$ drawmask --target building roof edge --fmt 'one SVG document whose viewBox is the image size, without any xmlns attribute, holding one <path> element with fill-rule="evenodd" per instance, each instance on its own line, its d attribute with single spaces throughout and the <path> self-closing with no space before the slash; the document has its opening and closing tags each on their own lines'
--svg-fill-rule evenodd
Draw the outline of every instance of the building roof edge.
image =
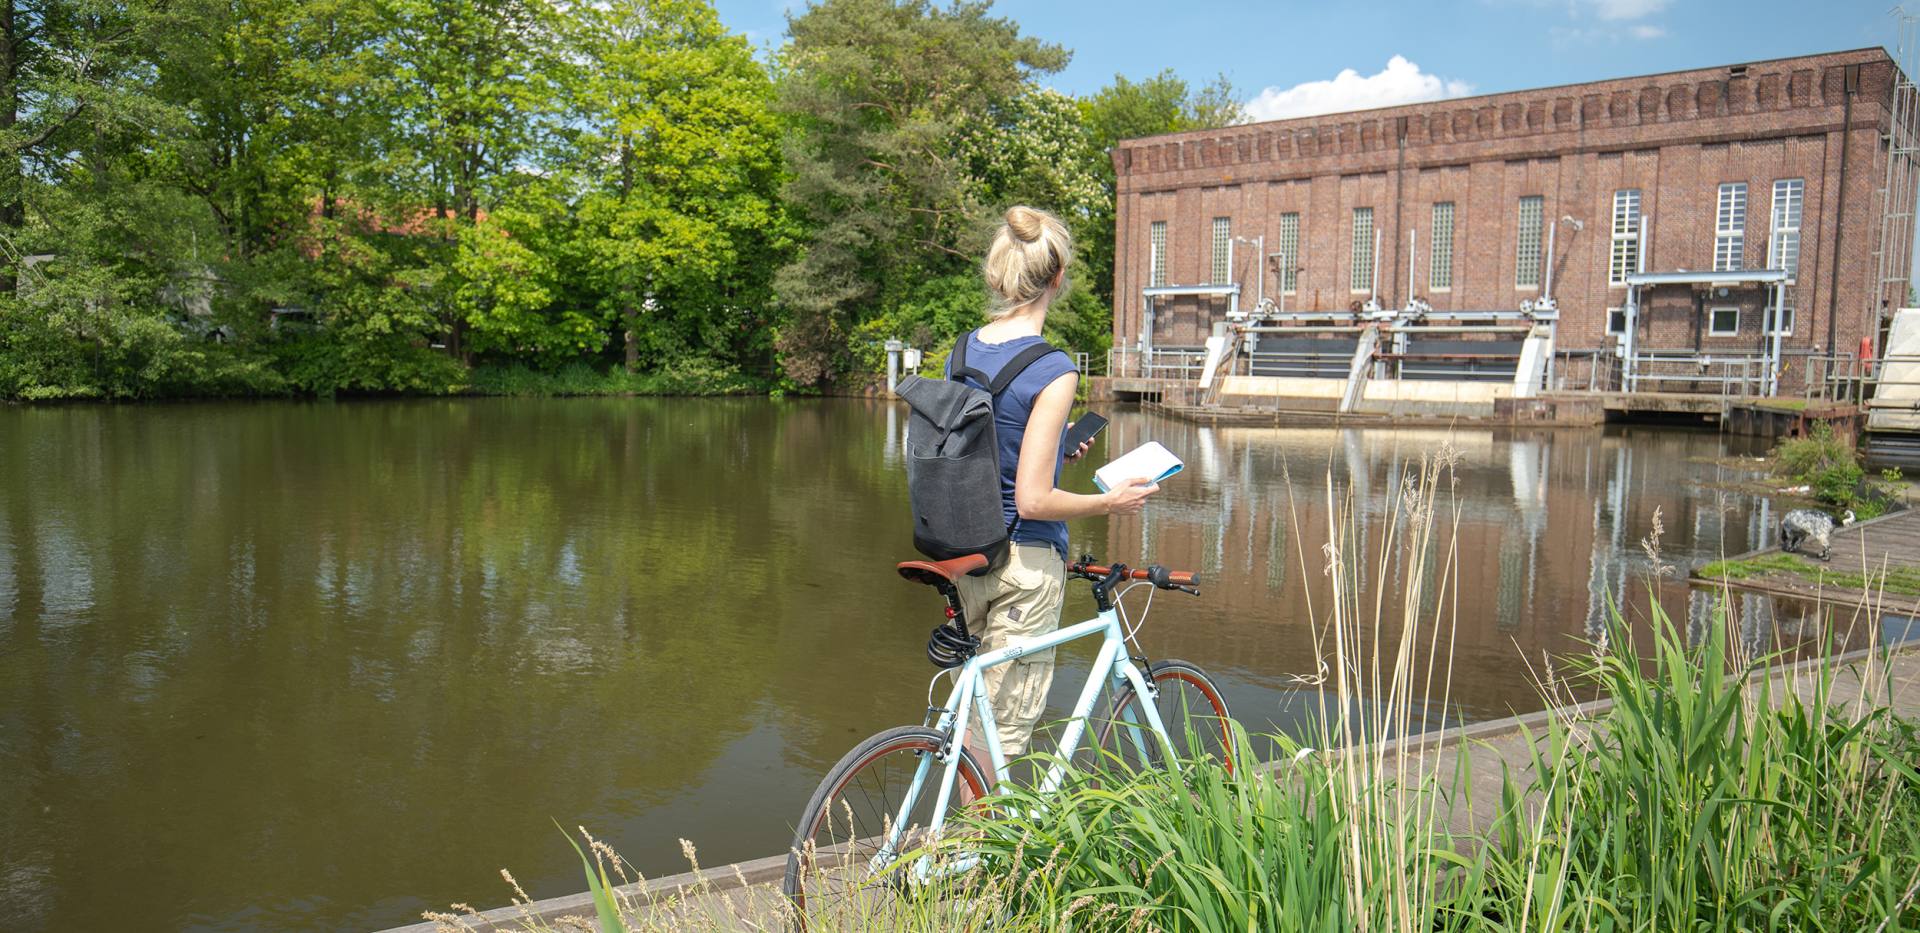
<svg viewBox="0 0 1920 933">
<path fill-rule="evenodd" d="M 1304 126 L 1324 124 L 1362 115 L 1381 117 L 1397 110 L 1410 114 L 1436 107 L 1453 107 L 1461 104 L 1510 96 L 1534 94 L 1620 82 L 1664 78 L 1682 74 L 1713 72 L 1743 66 L 1765 65 L 1837 56 L 1866 55 L 1870 61 L 1874 55 L 1899 69 L 1899 64 L 1883 45 L 1827 51 L 1801 55 L 1671 70 L 1646 74 L 1601 78 L 1588 81 L 1515 89 L 1411 103 L 1252 122 L 1208 129 L 1198 129 L 1120 139 L 1114 145 L 1115 150 L 1132 143 L 1169 141 L 1212 137 L 1222 133 L 1289 124 Z"/>
</svg>

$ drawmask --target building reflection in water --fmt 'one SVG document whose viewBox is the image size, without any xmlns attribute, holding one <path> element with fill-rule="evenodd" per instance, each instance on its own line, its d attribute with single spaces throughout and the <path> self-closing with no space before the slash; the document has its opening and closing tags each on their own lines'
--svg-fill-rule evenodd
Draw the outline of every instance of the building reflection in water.
<svg viewBox="0 0 1920 933">
<path fill-rule="evenodd" d="M 1159 440 L 1186 458 L 1187 473 L 1168 480 L 1144 514 L 1112 518 L 1102 553 L 1203 571 L 1206 595 L 1157 618 L 1143 637 L 1151 654 L 1186 658 L 1224 673 L 1239 713 L 1252 729 L 1300 729 L 1310 720 L 1297 713 L 1303 691 L 1292 678 L 1318 669 L 1313 620 L 1326 623 L 1332 588 L 1320 547 L 1329 540 L 1329 483 L 1353 495 L 1359 539 L 1349 544 L 1361 586 L 1363 623 L 1372 626 L 1376 599 L 1382 608 L 1378 638 L 1391 649 L 1403 624 L 1440 628 L 1442 650 L 1452 637 L 1450 717 L 1479 720 L 1541 707 L 1536 681 L 1554 658 L 1585 650 L 1601 637 L 1611 606 L 1644 631 L 1652 598 L 1697 641 L 1712 623 L 1715 595 L 1690 591 L 1684 577 L 1696 566 L 1769 543 L 1777 510 L 1765 499 L 1726 489 L 1755 475 L 1742 442 L 1706 432 L 1642 429 L 1528 431 L 1475 428 L 1212 427 L 1136 413 L 1116 418 L 1101 462 L 1146 440 Z M 1401 603 L 1412 569 L 1402 560 L 1406 519 L 1395 515 L 1391 493 L 1442 450 L 1455 461 L 1452 482 L 1442 484 L 1441 512 L 1423 573 L 1434 579 L 1452 562 L 1454 578 L 1443 593 L 1430 584 L 1412 620 L 1402 619 Z M 1749 596 L 1733 600 L 1735 628 L 1750 651 L 1816 634 L 1815 616 L 1778 625 L 1770 600 Z M 1662 531 L 1655 554 L 1645 546 L 1657 517 Z M 1392 530 L 1395 554 L 1379 553 Z"/>
</svg>

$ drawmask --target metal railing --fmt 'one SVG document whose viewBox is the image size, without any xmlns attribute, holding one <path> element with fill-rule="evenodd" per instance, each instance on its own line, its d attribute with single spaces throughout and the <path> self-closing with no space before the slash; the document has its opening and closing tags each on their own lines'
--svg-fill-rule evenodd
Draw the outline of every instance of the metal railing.
<svg viewBox="0 0 1920 933">
<path fill-rule="evenodd" d="M 1206 355 L 1204 348 L 1182 347 L 1156 348 L 1143 352 L 1135 348 L 1116 347 L 1108 351 L 1107 371 L 1111 376 L 1156 379 L 1197 380 L 1204 367 Z"/>
<path fill-rule="evenodd" d="M 1560 350 L 1555 352 L 1549 387 L 1550 391 L 1616 392 L 1621 390 L 1623 367 L 1622 358 L 1613 349 L 1588 349 L 1584 350 Z"/>
<path fill-rule="evenodd" d="M 1890 355 L 1878 360 L 1861 361 L 1850 353 L 1808 354 L 1804 360 L 1805 383 L 1803 387 L 1803 398 L 1810 402 L 1815 401 L 1854 404 L 1870 410 L 1877 408 L 1908 409 L 1908 402 L 1887 402 L 1876 399 L 1880 389 L 1889 386 L 1920 386 L 1920 355 Z M 1915 375 L 1894 379 L 1886 375 L 1890 364 Z"/>
<path fill-rule="evenodd" d="M 1637 393 L 1670 393 L 1724 396 L 1763 396 L 1767 394 L 1768 358 L 1762 353 L 1701 353 L 1690 350 L 1647 350 L 1633 353 L 1631 390 Z"/>
</svg>

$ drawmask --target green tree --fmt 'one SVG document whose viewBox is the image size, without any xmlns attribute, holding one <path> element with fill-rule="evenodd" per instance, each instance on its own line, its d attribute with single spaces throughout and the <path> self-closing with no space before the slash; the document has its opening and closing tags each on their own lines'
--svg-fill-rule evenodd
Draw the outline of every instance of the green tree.
<svg viewBox="0 0 1920 933">
<path fill-rule="evenodd" d="M 968 124 L 1029 89 L 1034 76 L 1064 68 L 1068 55 L 1062 48 L 1024 36 L 1011 21 L 989 16 L 987 3 L 963 2 L 940 8 L 927 0 L 825 0 L 789 22 L 790 41 L 782 53 L 779 107 L 792 126 L 784 149 L 791 174 L 784 197 L 807 227 L 798 257 L 779 271 L 774 282 L 786 316 L 778 344 L 788 376 L 801 384 L 818 384 L 844 370 L 850 361 L 847 344 L 854 328 L 898 302 L 926 280 L 957 271 L 972 262 L 983 212 L 978 187 L 955 150 L 956 137 Z"/>
<path fill-rule="evenodd" d="M 1056 91 L 1036 87 L 993 108 L 990 119 L 976 121 L 963 132 L 960 146 L 985 203 L 999 207 L 1020 203 L 1044 206 L 1062 218 L 1074 235 L 1078 260 L 1070 275 L 1068 291 L 1054 303 L 1048 318 L 1049 340 L 1057 346 L 1103 357 L 1111 342 L 1111 306 L 1092 283 L 1099 274 L 1084 263 L 1090 247 L 1099 256 L 1102 243 L 1111 243 L 1112 190 L 1100 166 L 1108 156 L 1095 144 L 1077 101 Z M 957 333 L 937 334 L 938 343 L 948 343 Z"/>
<path fill-rule="evenodd" d="M 152 61 L 167 36 L 191 25 L 191 14 L 154 3 L 49 2 L 6 4 L 0 11 L 6 49 L 4 92 L 0 99 L 0 258 L 0 397 L 139 397 L 204 383 L 210 392 L 223 391 L 230 359 L 181 326 L 208 291 L 206 276 L 189 262 L 204 232 L 196 206 L 153 178 L 151 140 L 175 138 L 190 130 L 186 114 L 161 94 Z M 217 252 L 217 238 L 206 236 L 207 247 Z"/>
<path fill-rule="evenodd" d="M 166 26 L 164 2 L 115 3 L 108 0 L 0 0 L 0 237 L 0 292 L 12 293 L 27 254 L 50 245 L 27 237 L 33 188 L 66 185 L 85 159 L 104 160 L 109 154 L 102 144 L 121 141 L 135 128 L 155 125 L 166 118 L 152 95 L 143 53 Z"/>
<path fill-rule="evenodd" d="M 643 355 L 659 359 L 689 354 L 735 358 L 754 337 L 770 298 L 768 271 L 783 240 L 783 219 L 777 200 L 780 166 L 771 81 L 743 38 L 727 32 L 706 0 L 617 0 L 577 11 L 574 57 L 587 64 L 576 71 L 568 108 L 579 128 L 572 150 L 575 171 L 582 181 L 576 249 L 602 315 L 618 330 L 627 371 L 637 370 Z"/>
<path fill-rule="evenodd" d="M 553 50 L 558 47 L 554 9 L 544 0 L 389 0 L 384 6 L 377 53 L 393 70 L 385 89 L 392 122 L 382 167 L 391 183 L 387 203 L 379 205 L 387 228 L 414 237 L 437 238 L 446 249 L 425 254 L 428 264 L 410 277 L 444 322 L 447 350 L 456 357 L 468 359 L 467 332 L 471 326 L 484 330 L 483 346 L 509 346 L 518 322 L 513 308 L 498 308 L 496 291 L 461 279 L 458 269 L 470 271 L 485 258 L 451 256 L 461 246 L 472 247 L 481 216 L 536 179 L 532 169 L 555 131 Z"/>
<path fill-rule="evenodd" d="M 1086 279 L 1099 302 L 1109 308 L 1113 305 L 1115 197 L 1117 180 L 1110 152 L 1122 140 L 1167 133 L 1222 127 L 1243 122 L 1246 118 L 1229 81 L 1223 76 L 1196 91 L 1170 69 L 1138 82 L 1116 74 L 1113 83 L 1079 102 L 1092 153 L 1091 162 L 1106 195 L 1075 230 Z"/>
</svg>

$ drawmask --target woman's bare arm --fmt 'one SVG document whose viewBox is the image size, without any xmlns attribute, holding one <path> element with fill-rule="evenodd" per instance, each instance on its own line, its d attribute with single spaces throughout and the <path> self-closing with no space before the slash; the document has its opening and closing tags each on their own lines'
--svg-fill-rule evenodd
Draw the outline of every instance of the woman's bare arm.
<svg viewBox="0 0 1920 933">
<path fill-rule="evenodd" d="M 1054 487 L 1054 469 L 1059 453 L 1059 444 L 1074 398 L 1078 374 L 1069 372 L 1055 379 L 1036 396 L 1022 442 L 1020 459 L 1016 469 L 1015 499 L 1018 515 L 1024 519 L 1058 521 L 1100 514 L 1136 512 L 1158 487 L 1144 479 L 1129 480 L 1106 493 L 1089 495 L 1068 492 Z"/>
</svg>

